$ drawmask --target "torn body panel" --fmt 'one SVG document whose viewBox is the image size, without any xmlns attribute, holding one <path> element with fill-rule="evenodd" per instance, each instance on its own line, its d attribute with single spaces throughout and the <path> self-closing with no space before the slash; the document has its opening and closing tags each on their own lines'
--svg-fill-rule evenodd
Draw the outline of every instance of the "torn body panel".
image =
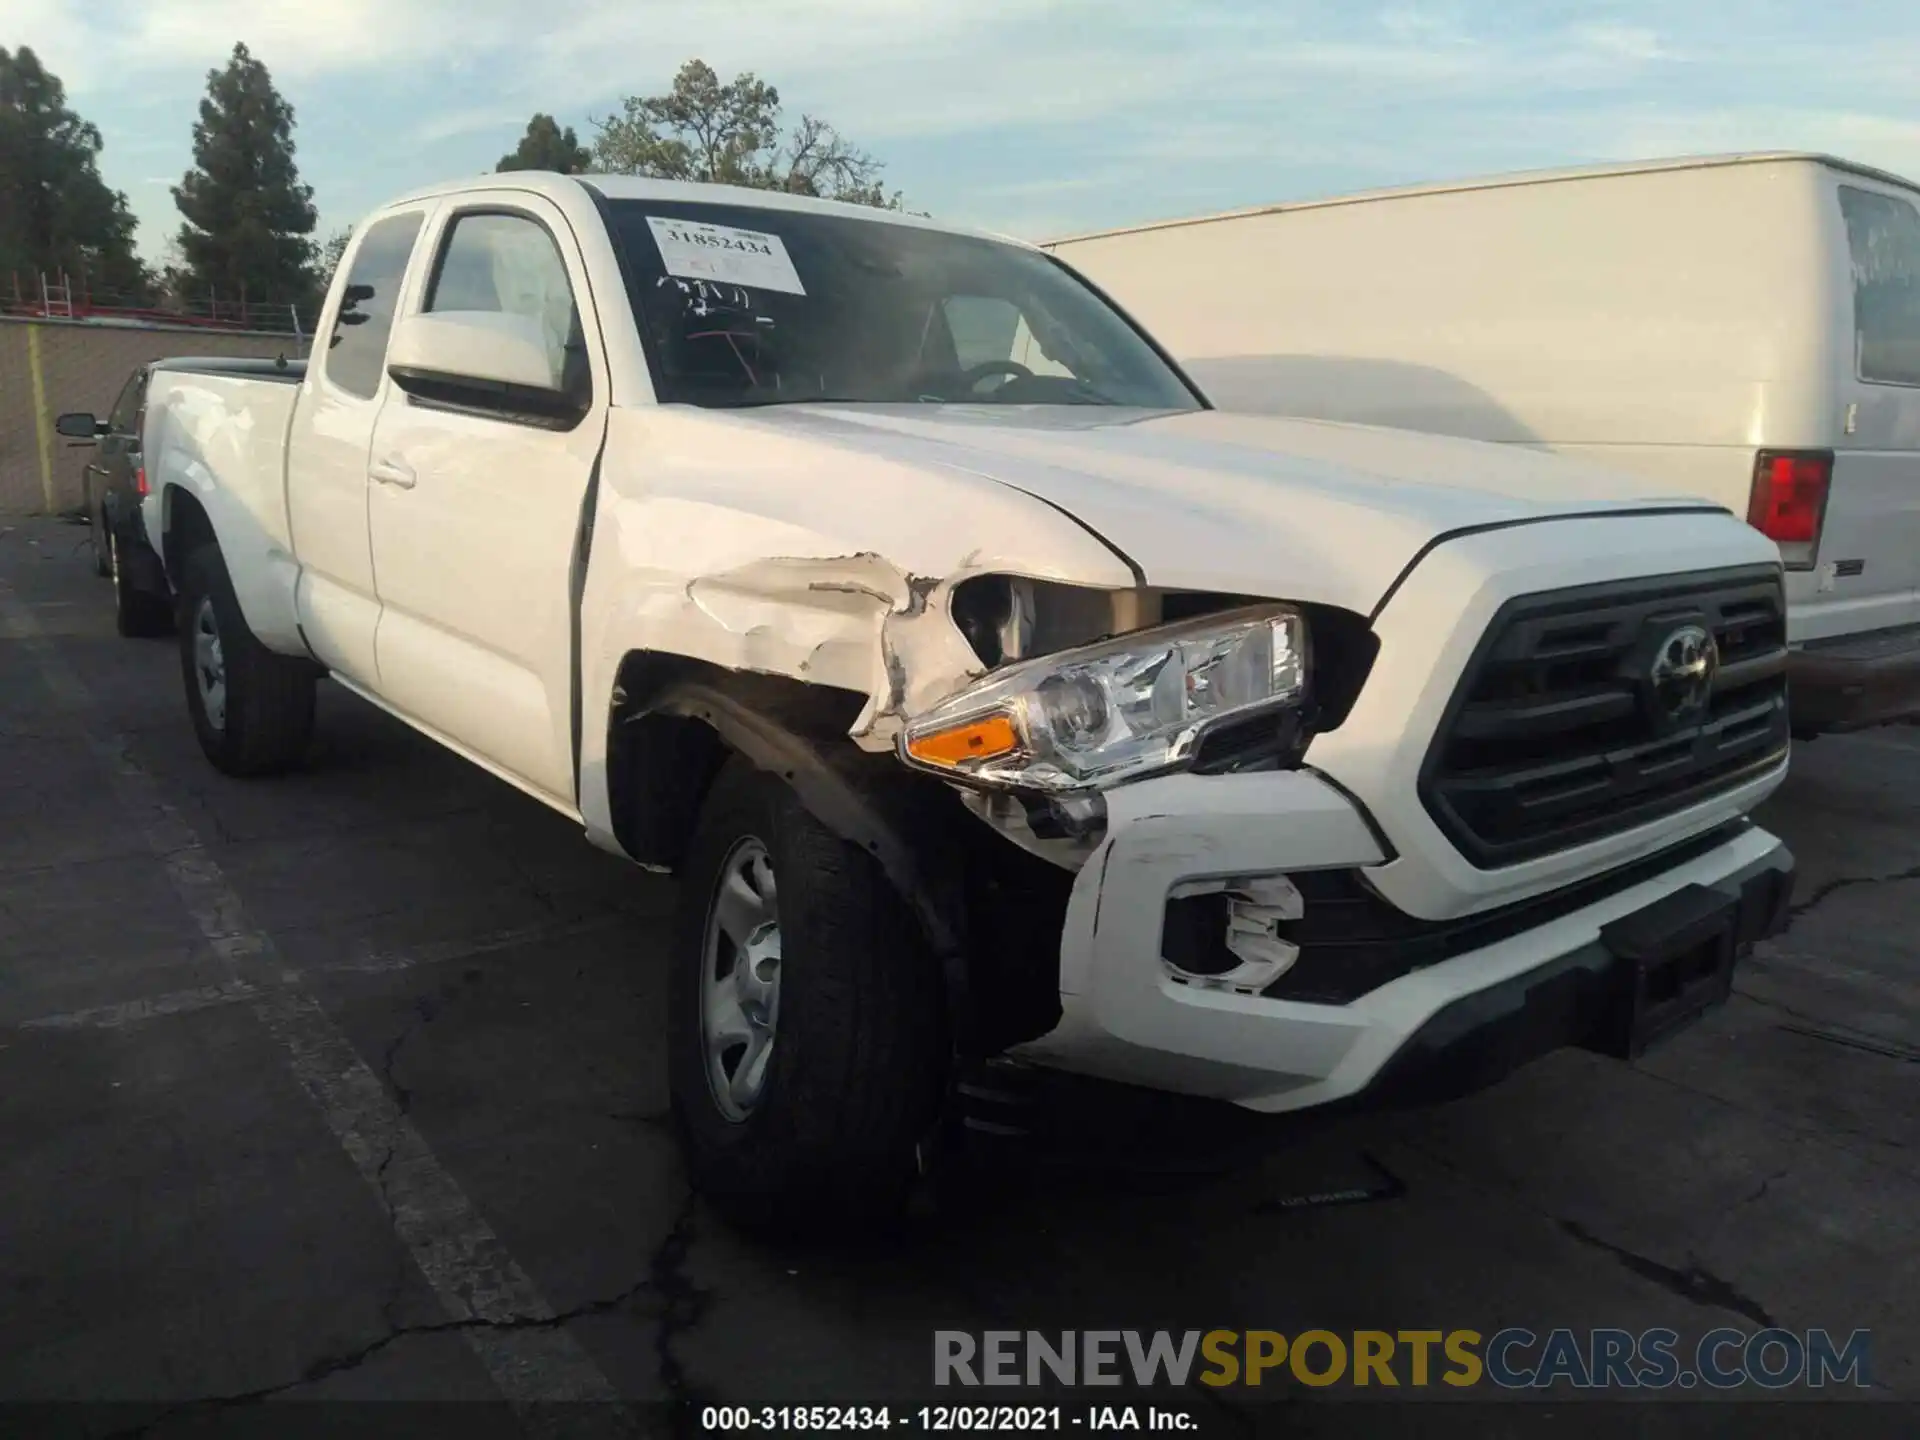
<svg viewBox="0 0 1920 1440">
<path fill-rule="evenodd" d="M 850 691 L 866 698 L 849 734 L 867 752 L 892 750 L 906 717 L 932 707 L 1001 662 L 1173 619 L 1161 597 L 1250 596 L 1342 611 L 1359 624 L 1422 551 L 1456 528 L 1500 527 L 1621 506 L 1585 487 L 1574 498 L 1542 499 L 1510 472 L 1487 479 L 1482 446 L 1445 454 L 1445 484 L 1408 483 L 1435 456 L 1396 437 L 1093 406 L 778 406 L 729 409 L 672 406 L 611 412 L 597 528 L 580 608 L 583 713 L 607 715 L 620 666 L 629 653 L 658 653 Z M 583 723 L 579 805 L 595 838 L 609 838 L 603 726 Z M 1019 576 L 986 644 L 969 581 Z"/>
<path fill-rule="evenodd" d="M 594 843 L 619 852 L 608 785 L 607 720 L 619 705 L 616 681 L 625 657 L 638 652 L 682 657 L 726 670 L 771 675 L 858 694 L 866 703 L 848 731 L 861 749 L 891 751 L 903 715 L 953 692 L 989 668 L 954 622 L 950 607 L 956 587 L 979 575 L 1010 574 L 1094 589 L 1132 590 L 1134 573 L 1109 547 L 1049 506 L 988 479 L 847 455 L 840 447 L 744 428 L 725 413 L 662 409 L 612 412 L 598 514 L 581 605 L 582 690 L 586 698 L 580 771 L 581 810 Z"/>
</svg>

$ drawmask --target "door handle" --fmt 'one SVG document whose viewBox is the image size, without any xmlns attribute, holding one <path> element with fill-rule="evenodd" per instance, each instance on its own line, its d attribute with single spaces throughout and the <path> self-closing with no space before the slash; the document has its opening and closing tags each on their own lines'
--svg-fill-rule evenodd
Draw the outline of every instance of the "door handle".
<svg viewBox="0 0 1920 1440">
<path fill-rule="evenodd" d="M 376 482 L 404 489 L 412 489 L 417 482 L 417 477 L 411 466 L 397 457 L 389 457 L 370 465 L 368 472 L 370 478 Z"/>
</svg>

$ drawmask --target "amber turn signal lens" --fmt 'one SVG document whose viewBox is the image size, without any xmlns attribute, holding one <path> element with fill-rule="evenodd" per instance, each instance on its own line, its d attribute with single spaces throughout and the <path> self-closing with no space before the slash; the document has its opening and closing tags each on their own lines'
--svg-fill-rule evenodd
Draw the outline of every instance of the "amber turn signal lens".
<svg viewBox="0 0 1920 1440">
<path fill-rule="evenodd" d="M 924 763 L 952 766 L 1007 754 L 1019 748 L 1019 739 L 1009 716 L 996 714 L 908 740 L 907 750 L 912 757 Z"/>
</svg>

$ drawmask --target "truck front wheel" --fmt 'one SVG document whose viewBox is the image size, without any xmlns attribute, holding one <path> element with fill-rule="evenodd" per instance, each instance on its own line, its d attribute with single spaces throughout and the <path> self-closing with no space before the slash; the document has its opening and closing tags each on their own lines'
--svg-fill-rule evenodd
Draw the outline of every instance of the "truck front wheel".
<svg viewBox="0 0 1920 1440">
<path fill-rule="evenodd" d="M 218 547 L 209 543 L 194 550 L 186 560 L 179 592 L 180 646 L 187 705 L 201 748 L 215 768 L 238 778 L 288 770 L 303 758 L 313 731 L 316 684 L 315 672 L 306 662 L 269 651 L 249 630 Z"/>
<path fill-rule="evenodd" d="M 949 1064 L 942 990 L 937 965 L 917 925 L 873 858 L 823 827 L 780 779 L 734 759 L 715 780 L 682 871 L 670 984 L 669 1061 L 673 1105 L 696 1187 L 738 1226 L 761 1233 L 793 1235 L 858 1228 L 898 1213 L 915 1178 L 917 1147 L 938 1116 Z"/>
</svg>

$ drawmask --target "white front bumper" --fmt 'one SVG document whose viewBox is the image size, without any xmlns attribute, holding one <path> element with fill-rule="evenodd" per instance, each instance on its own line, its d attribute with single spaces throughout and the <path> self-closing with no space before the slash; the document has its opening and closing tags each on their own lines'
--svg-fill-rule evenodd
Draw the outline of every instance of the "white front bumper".
<svg viewBox="0 0 1920 1440">
<path fill-rule="evenodd" d="M 1219 1097 L 1261 1110 L 1304 1109 L 1355 1094 L 1442 1008 L 1533 971 L 1595 961 L 1600 928 L 1692 883 L 1721 888 L 1756 867 L 1790 871 L 1791 857 L 1775 838 L 1755 828 L 1577 910 L 1542 920 L 1532 929 L 1396 978 L 1347 1004 L 1302 1003 L 1190 986 L 1174 979 L 1160 956 L 1169 891 L 1186 881 L 1322 870 L 1359 870 L 1375 894 L 1403 916 L 1437 925 L 1557 894 L 1644 861 L 1742 818 L 1783 780 L 1786 762 L 1658 819 L 1510 866 L 1477 869 L 1441 833 L 1417 794 L 1423 763 L 1471 656 L 1495 615 L 1510 598 L 1583 585 L 1778 561 L 1772 544 L 1725 513 L 1665 513 L 1574 518 L 1463 535 L 1437 547 L 1408 572 L 1370 623 L 1380 648 L 1358 699 L 1340 727 L 1314 739 L 1304 758 L 1310 769 L 1222 776 L 1170 776 L 1118 787 L 1107 793 L 1108 833 L 1076 878 L 1063 934 L 1060 984 L 1063 1018 L 1055 1030 L 1021 1049 L 1037 1061 L 1168 1090 Z"/>
<path fill-rule="evenodd" d="M 1779 840 L 1756 827 L 1642 882 L 1518 935 L 1407 974 L 1345 1005 L 1303 1003 L 1196 988 L 1173 979 L 1161 958 L 1164 911 L 1174 886 L 1200 879 L 1379 865 L 1383 850 L 1353 801 L 1311 770 L 1213 777 L 1173 776 L 1119 788 L 1109 794 L 1108 833 L 1076 878 L 1062 939 L 1061 1024 L 1017 1053 L 1038 1063 L 1158 1089 L 1225 1099 L 1256 1110 L 1283 1111 L 1320 1105 L 1358 1093 L 1441 1008 L 1597 944 L 1601 927 L 1689 884 L 1713 886 L 1785 854 Z M 1712 827 L 1670 830 L 1669 844 Z"/>
</svg>

